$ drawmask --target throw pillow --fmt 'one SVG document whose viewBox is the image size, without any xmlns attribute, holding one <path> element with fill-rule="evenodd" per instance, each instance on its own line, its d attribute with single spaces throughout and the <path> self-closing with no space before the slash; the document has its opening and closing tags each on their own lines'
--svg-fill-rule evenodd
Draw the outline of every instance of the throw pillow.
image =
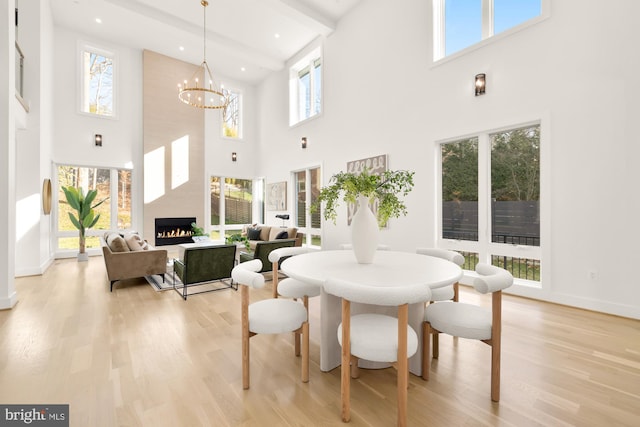
<svg viewBox="0 0 640 427">
<path fill-rule="evenodd" d="M 288 239 L 288 232 L 286 231 L 281 231 L 280 234 L 279 232 L 275 238 L 276 239 Z"/>
<path fill-rule="evenodd" d="M 261 229 L 259 228 L 249 228 L 247 231 L 247 236 L 249 240 L 260 240 L 260 233 Z"/>
<path fill-rule="evenodd" d="M 108 238 L 107 243 L 112 252 L 126 252 L 130 251 L 129 247 L 123 237 L 116 233 L 112 233 Z"/>
<path fill-rule="evenodd" d="M 137 233 L 127 233 L 124 238 L 128 246 L 131 251 L 136 251 L 147 250 L 148 246 L 147 242 L 142 239 Z"/>
</svg>

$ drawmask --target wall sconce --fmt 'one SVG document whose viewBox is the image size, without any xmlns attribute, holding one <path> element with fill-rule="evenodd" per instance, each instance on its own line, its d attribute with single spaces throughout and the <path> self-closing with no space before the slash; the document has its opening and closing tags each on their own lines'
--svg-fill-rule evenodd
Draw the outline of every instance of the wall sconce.
<svg viewBox="0 0 640 427">
<path fill-rule="evenodd" d="M 306 137 L 302 137 L 301 142 L 301 147 L 302 149 L 306 149 L 307 147 L 307 139 Z"/>
<path fill-rule="evenodd" d="M 236 152 L 232 152 L 232 156 L 231 157 L 233 162 L 236 162 L 237 160 L 237 154 Z"/>
<path fill-rule="evenodd" d="M 102 145 L 102 135 L 100 134 L 95 134 L 94 141 L 95 139 L 95 146 L 97 146 L 101 147 Z"/>
<path fill-rule="evenodd" d="M 486 75 L 483 73 L 475 75 L 475 96 L 477 96 L 485 94 L 486 86 Z"/>
</svg>

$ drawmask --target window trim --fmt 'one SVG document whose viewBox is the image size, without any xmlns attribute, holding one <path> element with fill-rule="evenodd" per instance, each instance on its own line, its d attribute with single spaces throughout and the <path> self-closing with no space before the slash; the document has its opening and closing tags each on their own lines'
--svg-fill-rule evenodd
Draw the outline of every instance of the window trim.
<svg viewBox="0 0 640 427">
<path fill-rule="evenodd" d="M 435 247 L 457 251 L 478 253 L 479 262 L 491 263 L 492 255 L 539 259 L 541 267 L 539 282 L 514 277 L 514 286 L 518 286 L 516 293 L 523 296 L 539 297 L 539 292 L 550 287 L 552 262 L 551 251 L 551 223 L 550 202 L 551 198 L 550 173 L 550 144 L 548 132 L 550 128 L 550 113 L 543 113 L 536 118 L 521 120 L 453 137 L 436 140 L 434 144 L 434 159 L 437 176 L 434 195 L 435 217 Z M 540 231 L 540 247 L 524 246 L 496 243 L 491 241 L 490 228 L 489 207 L 491 175 L 491 135 L 497 133 L 531 126 L 540 126 L 540 195 L 539 199 Z M 442 238 L 442 168 L 441 145 L 474 137 L 478 137 L 478 241 L 467 241 Z M 476 277 L 474 272 L 464 271 L 467 278 Z"/>
<path fill-rule="evenodd" d="M 482 0 L 482 40 L 449 55 L 445 55 L 445 0 L 432 0 L 433 26 L 433 44 L 432 67 L 443 64 L 507 37 L 547 20 L 550 16 L 550 0 L 541 0 L 541 10 L 540 15 L 523 22 L 497 34 L 494 34 L 494 23 L 493 0 Z"/>
<path fill-rule="evenodd" d="M 136 179 L 135 169 L 131 168 L 118 166 L 90 165 L 83 165 L 67 163 L 53 163 L 52 186 L 54 188 L 53 195 L 51 215 L 53 225 L 50 239 L 54 254 L 54 258 L 66 258 L 76 256 L 78 248 L 70 250 L 57 247 L 59 238 L 78 237 L 78 230 L 65 231 L 58 229 L 59 221 L 59 211 L 58 207 L 59 199 L 60 184 L 58 180 L 58 168 L 64 166 L 93 169 L 110 169 L 110 193 L 117 195 L 109 197 L 110 209 L 110 230 L 126 231 L 136 229 L 135 220 L 137 216 L 136 202 L 134 201 L 136 197 L 135 183 Z M 123 229 L 118 229 L 118 171 L 125 170 L 131 172 L 131 228 Z M 106 230 L 90 228 L 86 230 L 86 236 L 91 237 L 102 236 Z M 95 248 L 86 248 L 86 252 L 90 255 L 95 255 L 101 253 L 100 247 Z"/>
<path fill-rule="evenodd" d="M 322 47 L 316 46 L 300 59 L 294 62 L 289 68 L 289 126 L 292 128 L 307 122 L 323 115 L 324 109 L 324 62 Z M 309 72 L 311 89 L 310 94 L 311 113 L 309 117 L 303 118 L 300 117 L 299 91 L 298 84 L 301 72 L 308 68 Z M 313 114 L 315 102 L 315 80 L 314 75 L 315 63 L 320 60 L 321 73 L 320 78 L 320 111 Z"/>
<path fill-rule="evenodd" d="M 322 222 L 322 217 L 320 221 L 320 228 L 315 228 L 311 227 L 312 221 L 312 216 L 309 209 L 311 205 L 311 170 L 318 169 L 320 183 L 322 184 L 322 179 L 323 169 L 321 164 L 315 164 L 293 170 L 290 173 L 290 178 L 292 182 L 290 186 L 292 189 L 291 200 L 293 201 L 292 210 L 294 221 L 291 225 L 297 228 L 299 232 L 304 234 L 303 245 L 308 247 L 321 249 L 321 247 L 312 245 L 313 235 L 319 235 L 321 238 L 321 242 L 324 240 Z M 305 204 L 306 208 L 305 217 L 305 223 L 310 226 L 300 227 L 297 223 L 297 199 L 299 191 L 296 178 L 296 174 L 305 171 Z"/>
<path fill-rule="evenodd" d="M 78 64 L 77 68 L 78 72 L 77 82 L 78 88 L 77 100 L 78 104 L 77 109 L 78 113 L 85 116 L 90 117 L 112 120 L 118 120 L 119 116 L 118 100 L 119 76 L 119 56 L 117 51 L 100 47 L 96 44 L 80 40 L 79 39 L 77 47 L 77 56 Z M 112 93 L 112 108 L 113 114 L 110 116 L 88 112 L 83 110 L 83 101 L 85 93 L 85 88 L 83 83 L 84 77 L 84 63 L 83 56 L 85 51 L 98 54 L 107 57 L 111 57 L 113 62 L 112 69 L 112 84 L 113 88 Z"/>
<path fill-rule="evenodd" d="M 207 184 L 207 188 L 210 189 L 211 183 L 211 179 L 215 177 L 220 179 L 221 191 L 223 195 L 226 183 L 225 179 L 237 179 L 251 181 L 252 185 L 252 195 L 251 220 L 249 224 L 260 223 L 264 220 L 263 216 L 264 206 L 264 182 L 263 178 L 255 178 L 211 173 L 208 177 Z M 205 216 L 210 219 L 204 224 L 204 228 L 207 235 L 217 231 L 221 237 L 220 241 L 224 242 L 224 237 L 227 231 L 232 231 L 237 230 L 239 233 L 244 224 L 225 224 L 225 217 L 226 204 L 224 196 L 220 198 L 220 224 L 215 225 L 211 224 L 211 196 L 209 191 L 209 195 L 206 201 L 206 207 Z"/>
</svg>

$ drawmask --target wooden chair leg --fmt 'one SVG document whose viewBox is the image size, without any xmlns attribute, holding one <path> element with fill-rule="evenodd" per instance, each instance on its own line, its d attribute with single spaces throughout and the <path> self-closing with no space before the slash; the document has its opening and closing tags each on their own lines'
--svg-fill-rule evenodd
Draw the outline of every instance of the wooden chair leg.
<svg viewBox="0 0 640 427">
<path fill-rule="evenodd" d="M 351 357 L 350 350 L 350 301 L 343 299 L 342 302 L 342 337 L 341 372 L 341 416 L 343 422 L 350 422 L 350 361 Z"/>
<path fill-rule="evenodd" d="M 250 360 L 249 341 L 250 335 L 249 330 L 248 309 L 249 295 L 247 286 L 242 286 L 241 292 L 242 308 L 241 318 L 242 326 L 242 371 L 243 389 L 249 389 L 250 383 Z"/>
<path fill-rule="evenodd" d="M 297 357 L 301 355 L 301 342 L 300 344 L 301 338 L 301 334 L 299 331 L 295 331 L 297 332 L 294 332 L 294 344 L 295 356 Z"/>
<path fill-rule="evenodd" d="M 422 326 L 423 326 L 422 334 L 423 340 L 423 345 L 422 352 L 423 350 L 422 359 L 422 376 L 423 380 L 427 381 L 429 380 L 430 362 L 430 350 L 431 340 L 430 336 L 431 332 L 430 324 L 427 322 L 423 322 Z"/>
<path fill-rule="evenodd" d="M 453 285 L 454 294 L 453 301 L 455 302 L 459 302 L 459 283 L 457 282 L 456 281 Z"/>
<path fill-rule="evenodd" d="M 302 340 L 302 382 L 306 384 L 309 380 L 309 323 L 304 321 L 302 328 L 302 332 L 301 336 Z"/>
<path fill-rule="evenodd" d="M 408 359 L 407 354 L 408 304 L 404 304 L 398 308 L 398 347 L 397 360 L 398 364 L 397 379 L 397 427 L 405 427 L 407 423 L 407 419 L 408 393 L 407 389 L 408 385 Z"/>
<path fill-rule="evenodd" d="M 359 358 L 355 356 L 351 355 L 350 362 L 350 368 L 351 378 L 355 379 L 359 378 L 360 371 L 359 370 Z"/>
<path fill-rule="evenodd" d="M 492 315 L 491 360 L 491 398 L 493 402 L 498 402 L 500 398 L 500 371 L 501 349 L 501 291 L 497 291 L 492 294 Z"/>
<path fill-rule="evenodd" d="M 277 291 L 279 277 L 278 276 L 278 261 L 276 261 L 272 263 L 272 298 L 278 298 L 278 289 Z"/>
<path fill-rule="evenodd" d="M 439 356 L 439 333 L 435 331 L 431 330 L 432 337 L 433 343 L 433 358 L 437 359 Z"/>
</svg>

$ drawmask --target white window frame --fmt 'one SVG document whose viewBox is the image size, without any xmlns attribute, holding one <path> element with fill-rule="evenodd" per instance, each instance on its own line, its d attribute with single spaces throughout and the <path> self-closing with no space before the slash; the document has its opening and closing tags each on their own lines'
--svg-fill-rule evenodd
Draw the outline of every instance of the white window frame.
<svg viewBox="0 0 640 427">
<path fill-rule="evenodd" d="M 550 226 L 551 218 L 549 206 L 550 194 L 550 181 L 549 174 L 550 164 L 549 143 L 547 133 L 549 118 L 546 116 L 539 119 L 521 122 L 436 141 L 435 146 L 435 154 L 437 175 L 435 196 L 436 216 L 436 247 L 457 251 L 478 253 L 478 262 L 491 264 L 493 256 L 504 256 L 518 258 L 536 259 L 540 261 L 540 282 L 526 279 L 514 278 L 514 283 L 520 286 L 521 290 L 528 287 L 521 294 L 525 296 L 534 296 L 536 291 L 546 287 L 550 281 L 551 259 Z M 491 198 L 491 135 L 510 130 L 523 128 L 532 126 L 540 126 L 540 195 L 539 199 L 540 213 L 540 246 L 531 246 L 496 243 L 491 241 L 491 223 L 489 202 Z M 474 137 L 478 137 L 478 241 L 443 239 L 442 194 L 442 166 L 441 145 Z M 475 272 L 467 272 L 464 276 L 473 277 Z"/>
<path fill-rule="evenodd" d="M 440 63 L 448 59 L 452 59 L 465 54 L 476 49 L 520 31 L 545 20 L 550 16 L 550 0 L 541 0 L 541 11 L 540 15 L 523 22 L 497 34 L 494 34 L 494 0 L 482 0 L 481 11 L 482 9 L 482 40 L 447 56 L 445 46 L 446 41 L 445 26 L 445 0 L 432 0 L 433 26 L 433 61 Z"/>
<path fill-rule="evenodd" d="M 88 116 L 109 119 L 118 119 L 118 99 L 119 77 L 119 64 L 118 53 L 114 50 L 106 49 L 84 41 L 79 41 L 77 50 L 78 64 L 78 113 Z M 84 53 L 88 51 L 102 56 L 112 58 L 113 65 L 112 66 L 112 116 L 88 112 L 84 110 L 85 86 L 84 82 L 85 78 L 84 59 Z"/>
<path fill-rule="evenodd" d="M 210 189 L 211 179 L 215 177 L 220 179 L 220 194 L 224 195 L 226 183 L 225 181 L 227 178 L 240 179 L 252 182 L 252 195 L 251 218 L 249 224 L 260 223 L 263 221 L 264 204 L 264 180 L 261 178 L 247 178 L 240 176 L 232 176 L 220 174 L 211 174 L 207 182 L 207 188 Z M 206 203 L 207 208 L 205 214 L 209 219 L 206 223 L 204 228 L 207 235 L 215 231 L 219 232 L 221 239 L 224 243 L 224 236 L 227 231 L 236 231 L 240 232 L 244 224 L 233 224 L 227 225 L 225 222 L 225 213 L 226 205 L 225 197 L 220 197 L 220 210 L 219 214 L 220 220 L 220 224 L 216 225 L 211 225 L 211 200 L 210 191 Z"/>
<path fill-rule="evenodd" d="M 292 65 L 289 69 L 289 125 L 294 126 L 300 123 L 313 119 L 322 115 L 324 109 L 323 104 L 323 96 L 324 87 L 323 83 L 324 75 L 324 60 L 322 54 L 322 48 L 318 46 Z M 298 82 L 300 73 L 308 67 L 309 68 L 310 82 L 310 113 L 309 117 L 301 117 L 300 94 Z M 317 61 L 320 61 L 320 102 L 320 111 L 316 112 L 314 106 L 317 101 L 315 88 L 318 83 L 315 78 L 314 70 L 314 66 Z"/>
<path fill-rule="evenodd" d="M 312 228 L 312 216 L 310 211 L 312 187 L 311 178 L 311 170 L 315 169 L 319 169 L 319 175 L 320 183 L 322 183 L 322 169 L 321 165 L 314 165 L 303 168 L 294 170 L 291 171 L 291 177 L 293 193 L 290 198 L 293 202 L 292 209 L 294 220 L 292 223 L 298 230 L 298 232 L 304 233 L 303 245 L 308 247 L 321 249 L 320 247 L 312 244 L 312 235 L 319 235 L 323 241 L 322 230 L 322 219 L 320 222 L 320 228 Z M 305 224 L 308 226 L 300 227 L 297 223 L 297 202 L 298 198 L 297 196 L 299 191 L 296 179 L 296 174 L 303 171 L 305 172 Z"/>
<path fill-rule="evenodd" d="M 232 87 L 226 87 L 227 91 L 237 94 L 238 98 L 238 135 L 235 137 L 225 135 L 224 128 L 225 122 L 223 116 L 221 122 L 221 136 L 226 139 L 235 140 L 243 140 L 243 124 L 244 120 L 243 115 L 243 109 L 244 95 L 243 91 Z"/>
<path fill-rule="evenodd" d="M 74 237 L 78 237 L 78 230 L 62 231 L 58 229 L 59 222 L 58 213 L 59 193 L 58 168 L 62 166 L 67 166 L 79 168 L 100 169 L 110 169 L 110 181 L 109 186 L 111 195 L 105 203 L 109 202 L 110 208 L 110 226 L 109 230 L 116 230 L 122 232 L 128 230 L 135 229 L 135 220 L 137 213 L 135 198 L 135 174 L 133 169 L 129 168 L 114 166 L 92 166 L 62 163 L 53 163 L 52 183 L 54 190 L 53 205 L 51 212 L 53 224 L 53 231 L 51 240 L 55 258 L 63 258 L 72 257 L 77 255 L 77 248 L 71 250 L 59 248 L 58 243 L 59 238 Z M 131 228 L 127 229 L 118 229 L 118 171 L 125 170 L 131 171 Z M 102 236 L 106 230 L 90 228 L 86 230 L 86 237 Z M 96 255 L 102 252 L 98 246 L 97 248 L 87 248 L 86 251 L 89 255 Z"/>
</svg>

